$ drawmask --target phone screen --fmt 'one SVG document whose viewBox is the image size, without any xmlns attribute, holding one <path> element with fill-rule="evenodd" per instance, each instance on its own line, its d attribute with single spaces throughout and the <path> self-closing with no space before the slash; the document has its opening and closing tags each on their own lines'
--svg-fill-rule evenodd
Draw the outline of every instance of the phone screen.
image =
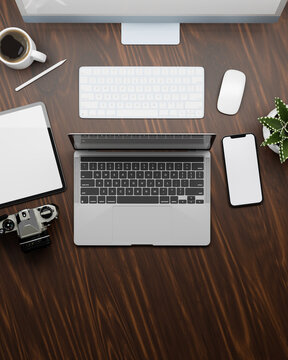
<svg viewBox="0 0 288 360">
<path fill-rule="evenodd" d="M 260 203 L 262 200 L 262 192 L 258 161 L 255 137 L 253 134 L 244 134 L 238 135 L 224 137 L 222 141 L 226 171 L 229 195 L 231 205 L 236 206 Z"/>
</svg>

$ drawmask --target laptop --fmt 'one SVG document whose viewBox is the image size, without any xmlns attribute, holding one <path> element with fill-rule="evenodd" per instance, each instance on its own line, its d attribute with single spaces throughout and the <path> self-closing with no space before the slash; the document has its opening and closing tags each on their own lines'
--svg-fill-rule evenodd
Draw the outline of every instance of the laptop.
<svg viewBox="0 0 288 360">
<path fill-rule="evenodd" d="M 215 138 L 216 134 L 171 133 L 167 134 L 113 133 L 76 133 L 68 135 L 75 150 L 74 157 L 74 241 L 75 245 L 98 246 L 120 246 L 143 245 L 166 246 L 204 246 L 210 243 L 210 150 Z"/>
</svg>

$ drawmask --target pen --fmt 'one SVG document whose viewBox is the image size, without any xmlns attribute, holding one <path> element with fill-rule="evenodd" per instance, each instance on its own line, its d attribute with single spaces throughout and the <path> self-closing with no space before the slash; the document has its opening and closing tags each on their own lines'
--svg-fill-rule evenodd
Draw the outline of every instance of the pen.
<svg viewBox="0 0 288 360">
<path fill-rule="evenodd" d="M 65 59 L 55 64 L 29 80 L 21 85 L 15 88 L 16 93 L 18 91 L 19 91 L 33 82 L 37 80 L 48 73 L 60 66 L 68 59 Z"/>
</svg>

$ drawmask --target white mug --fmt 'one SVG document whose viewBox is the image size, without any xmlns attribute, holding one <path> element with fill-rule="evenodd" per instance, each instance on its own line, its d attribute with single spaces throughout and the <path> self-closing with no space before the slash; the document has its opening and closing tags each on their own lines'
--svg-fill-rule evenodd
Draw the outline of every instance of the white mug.
<svg viewBox="0 0 288 360">
<path fill-rule="evenodd" d="M 0 59 L 4 64 L 13 69 L 24 69 L 30 66 L 34 60 L 44 63 L 46 60 L 47 56 L 43 53 L 36 50 L 36 46 L 34 42 L 28 34 L 23 30 L 19 28 L 15 27 L 11 27 L 5 29 L 0 32 L 0 42 L 4 37 L 4 36 L 9 34 L 9 32 L 17 32 L 21 33 L 27 42 L 27 47 L 26 52 L 23 56 L 18 59 L 20 60 L 10 61 L 8 60 L 3 58 L 3 56 L 0 51 Z"/>
</svg>

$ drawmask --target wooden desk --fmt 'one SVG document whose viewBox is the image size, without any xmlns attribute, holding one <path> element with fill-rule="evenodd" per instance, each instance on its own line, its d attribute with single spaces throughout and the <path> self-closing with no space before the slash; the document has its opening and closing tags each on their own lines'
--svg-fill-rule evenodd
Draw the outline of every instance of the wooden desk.
<svg viewBox="0 0 288 360">
<path fill-rule="evenodd" d="M 0 6 L 0 27 L 19 26 L 28 32 L 42 51 L 48 54 L 47 64 L 35 64 L 26 70 L 15 71 L 0 65 L 0 111 L 42 100 L 46 104 L 68 185 L 67 191 L 59 195 L 8 208 L 7 212 L 15 212 L 25 207 L 33 207 L 48 202 L 54 202 L 60 206 L 60 218 L 50 229 L 53 245 L 39 252 L 23 255 L 13 236 L 0 241 L 0 359 L 70 359 L 132 359 L 136 360 L 263 359 L 283 360 L 288 358 L 288 272 L 288 194 L 287 190 L 288 164 L 280 165 L 278 157 L 267 148 L 258 148 L 263 187 L 264 199 L 263 205 L 232 209 L 228 204 L 221 145 L 223 135 L 244 132 L 254 132 L 260 145 L 262 139 L 262 129 L 256 118 L 266 114 L 273 108 L 274 97 L 279 96 L 288 102 L 288 7 L 277 24 L 225 25 L 186 24 L 181 26 L 181 44 L 177 46 L 121 46 L 120 41 L 120 24 L 24 24 L 13 1 L 2 0 Z M 212 242 L 208 248 L 154 248 L 150 247 L 114 248 L 78 248 L 73 243 L 73 150 L 67 136 L 68 132 L 90 132 L 217 132 L 217 137 L 212 152 Z M 78 115 L 78 68 L 82 65 L 203 65 L 206 72 L 206 93 L 205 120 L 158 120 L 81 120 Z M 240 112 L 232 117 L 221 115 L 216 109 L 216 102 L 223 73 L 228 67 L 243 70 L 247 76 L 247 86 Z M 18 93 L 14 92 L 15 87 L 49 66 L 64 58 L 68 59 L 66 64 Z"/>
</svg>

